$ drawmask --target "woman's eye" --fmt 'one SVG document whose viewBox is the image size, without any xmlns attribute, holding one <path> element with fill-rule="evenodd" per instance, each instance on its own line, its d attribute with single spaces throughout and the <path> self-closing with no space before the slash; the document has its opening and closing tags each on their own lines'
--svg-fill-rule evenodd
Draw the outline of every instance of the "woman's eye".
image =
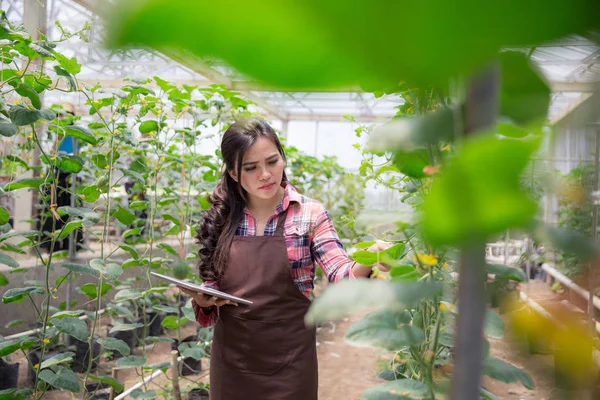
<svg viewBox="0 0 600 400">
<path fill-rule="evenodd" d="M 278 159 L 276 159 L 269 162 L 270 165 L 275 165 L 278 161 Z"/>
<path fill-rule="evenodd" d="M 250 168 L 245 168 L 244 171 L 249 172 L 254 171 L 252 170 L 256 169 L 256 167 L 248 167 Z"/>
</svg>

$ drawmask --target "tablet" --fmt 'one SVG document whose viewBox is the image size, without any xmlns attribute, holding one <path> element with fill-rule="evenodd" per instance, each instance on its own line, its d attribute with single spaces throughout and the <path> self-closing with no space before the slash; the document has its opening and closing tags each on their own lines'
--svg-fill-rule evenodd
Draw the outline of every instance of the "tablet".
<svg viewBox="0 0 600 400">
<path fill-rule="evenodd" d="M 154 272 L 151 272 L 151 275 L 164 280 L 168 281 L 177 285 L 193 291 L 199 292 L 207 295 L 229 300 L 235 302 L 239 304 L 243 304 L 248 305 L 253 304 L 251 301 L 231 295 L 221 291 L 207 287 L 200 286 L 200 285 L 184 281 L 171 277 Z"/>
</svg>

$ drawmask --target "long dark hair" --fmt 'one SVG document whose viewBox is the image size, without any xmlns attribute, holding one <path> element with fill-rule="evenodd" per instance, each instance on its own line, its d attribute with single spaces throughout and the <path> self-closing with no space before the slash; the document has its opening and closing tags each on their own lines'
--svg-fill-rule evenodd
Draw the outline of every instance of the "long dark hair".
<svg viewBox="0 0 600 400">
<path fill-rule="evenodd" d="M 199 257 L 199 272 L 202 279 L 208 281 L 217 281 L 222 275 L 228 261 L 229 251 L 247 200 L 247 194 L 240 184 L 242 172 L 242 162 L 245 151 L 262 137 L 267 138 L 275 144 L 280 154 L 285 162 L 285 154 L 277 135 L 267 123 L 257 117 L 238 121 L 231 125 L 223 135 L 221 143 L 221 151 L 224 162 L 223 173 L 213 192 L 209 197 L 210 209 L 206 211 L 200 223 L 196 238 L 200 244 Z M 230 176 L 229 171 L 237 171 L 238 183 Z M 284 170 L 282 180 L 287 182 L 287 178 Z"/>
</svg>

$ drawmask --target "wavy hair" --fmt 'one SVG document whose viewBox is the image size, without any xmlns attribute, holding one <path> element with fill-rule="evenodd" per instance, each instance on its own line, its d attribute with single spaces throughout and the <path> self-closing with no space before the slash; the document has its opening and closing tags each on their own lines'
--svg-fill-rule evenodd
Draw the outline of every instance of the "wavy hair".
<svg viewBox="0 0 600 400">
<path fill-rule="evenodd" d="M 241 183 L 242 161 L 246 150 L 261 138 L 267 138 L 275 144 L 284 161 L 286 160 L 284 151 L 277 135 L 268 123 L 258 118 L 238 120 L 228 128 L 222 137 L 221 146 L 221 151 L 224 163 L 223 173 L 213 192 L 208 199 L 211 206 L 205 213 L 197 231 L 196 239 L 200 245 L 199 256 L 199 276 L 206 281 L 217 281 L 222 275 L 228 263 L 229 251 L 247 200 L 247 194 L 240 184 L 231 177 L 229 172 L 238 171 L 239 180 Z M 284 170 L 283 181 L 288 181 Z"/>
</svg>

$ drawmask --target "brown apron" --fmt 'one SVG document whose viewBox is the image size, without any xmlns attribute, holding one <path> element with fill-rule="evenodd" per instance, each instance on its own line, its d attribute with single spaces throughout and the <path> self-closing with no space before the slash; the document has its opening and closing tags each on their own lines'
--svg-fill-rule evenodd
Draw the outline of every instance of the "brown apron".
<svg viewBox="0 0 600 400">
<path fill-rule="evenodd" d="M 318 388 L 316 341 L 316 332 L 314 328 L 307 328 L 303 321 L 311 302 L 298 289 L 291 275 L 283 229 L 287 212 L 283 212 L 279 217 L 275 236 L 236 236 L 231 247 L 228 265 L 219 284 L 220 290 L 254 301 L 252 305 L 224 306 L 220 308 L 218 321 L 215 327 L 210 359 L 210 400 L 316 400 Z"/>
</svg>

